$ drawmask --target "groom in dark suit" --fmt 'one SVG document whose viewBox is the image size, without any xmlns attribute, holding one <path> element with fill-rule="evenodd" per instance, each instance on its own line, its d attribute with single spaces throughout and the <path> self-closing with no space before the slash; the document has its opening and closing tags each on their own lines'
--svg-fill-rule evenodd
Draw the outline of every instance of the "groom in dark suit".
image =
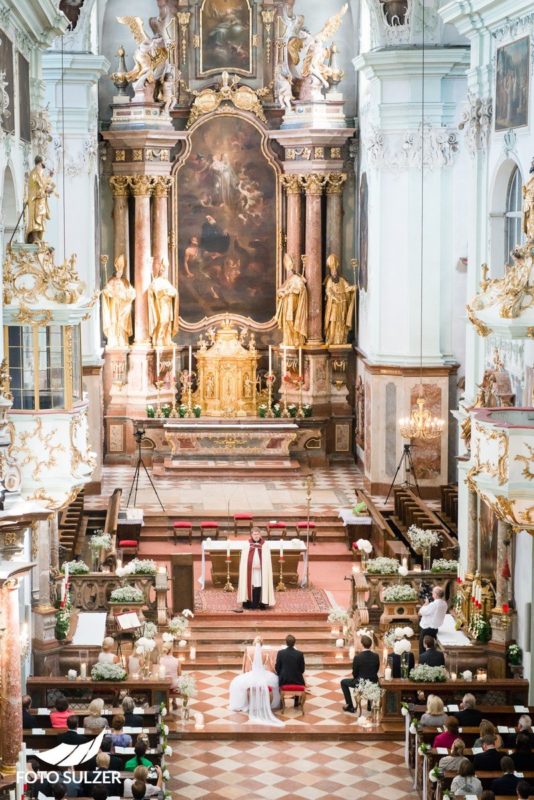
<svg viewBox="0 0 534 800">
<path fill-rule="evenodd" d="M 305 682 L 303 673 L 305 672 L 305 663 L 303 653 L 295 649 L 296 638 L 290 634 L 286 638 L 286 648 L 278 651 L 275 666 L 275 671 L 279 678 L 279 685 L 281 689 L 285 686 L 304 686 Z"/>
<path fill-rule="evenodd" d="M 375 653 L 371 651 L 372 641 L 370 637 L 362 635 L 360 640 L 364 650 L 354 656 L 352 669 L 353 673 L 353 679 L 347 678 L 341 680 L 341 686 L 346 703 L 343 710 L 351 713 L 355 712 L 350 691 L 351 686 L 353 689 L 358 683 L 360 679 L 365 679 L 374 683 L 378 683 L 378 672 L 380 664 L 379 656 Z"/>
</svg>

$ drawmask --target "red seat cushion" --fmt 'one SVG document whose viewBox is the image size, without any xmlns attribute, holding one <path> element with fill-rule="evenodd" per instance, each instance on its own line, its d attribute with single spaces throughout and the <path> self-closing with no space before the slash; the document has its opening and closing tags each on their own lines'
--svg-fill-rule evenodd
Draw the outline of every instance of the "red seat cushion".
<svg viewBox="0 0 534 800">
<path fill-rule="evenodd" d="M 274 523 L 269 523 L 268 526 L 270 528 L 283 528 L 287 527 L 287 524 L 284 522 L 278 522 Z"/>
<path fill-rule="evenodd" d="M 302 528 L 306 529 L 309 525 L 309 528 L 314 528 L 315 526 L 315 522 L 310 521 L 308 525 L 308 523 L 304 521 L 297 523 L 297 528 Z"/>
<path fill-rule="evenodd" d="M 204 521 L 200 523 L 200 527 L 203 528 L 217 528 L 219 527 L 219 523 L 214 521 Z"/>
<path fill-rule="evenodd" d="M 173 527 L 183 529 L 190 528 L 192 527 L 192 523 L 183 521 L 177 521 L 173 523 Z"/>
<path fill-rule="evenodd" d="M 234 520 L 250 520 L 254 519 L 252 514 L 244 513 L 234 514 Z"/>
<path fill-rule="evenodd" d="M 305 686 L 303 685 L 285 685 L 280 687 L 280 690 L 285 692 L 287 691 L 304 692 L 305 690 Z"/>
<path fill-rule="evenodd" d="M 118 544 L 119 548 L 122 547 L 138 547 L 138 542 L 135 540 L 120 540 Z"/>
</svg>

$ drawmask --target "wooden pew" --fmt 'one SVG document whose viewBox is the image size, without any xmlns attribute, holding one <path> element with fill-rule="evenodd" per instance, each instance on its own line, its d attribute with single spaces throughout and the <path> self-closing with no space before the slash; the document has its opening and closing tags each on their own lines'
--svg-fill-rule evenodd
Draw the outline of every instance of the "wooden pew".
<svg viewBox="0 0 534 800">
<path fill-rule="evenodd" d="M 395 524 L 406 539 L 406 543 L 410 547 L 407 535 L 407 530 L 413 524 L 426 530 L 430 529 L 439 531 L 441 540 L 433 556 L 454 559 L 458 551 L 458 543 L 439 517 L 409 488 L 400 486 L 394 488 L 394 515 L 393 520 Z"/>
<path fill-rule="evenodd" d="M 23 729 L 23 736 L 24 741 L 28 747 L 38 750 L 44 750 L 53 748 L 57 743 L 58 734 L 64 733 L 67 729 L 51 728 L 44 728 L 44 733 L 36 733 L 34 729 Z M 160 740 L 160 734 L 158 728 L 154 727 L 145 727 L 133 732 L 126 730 L 125 733 L 129 733 L 132 739 L 132 746 L 135 746 L 138 735 L 143 735 L 147 736 L 151 747 L 157 748 Z M 79 728 L 78 732 L 88 736 L 93 734 L 85 734 L 83 728 Z"/>
<path fill-rule="evenodd" d="M 89 678 L 72 681 L 63 677 L 48 677 L 40 676 L 27 678 L 26 689 L 32 698 L 32 705 L 39 708 L 50 707 L 59 692 L 76 703 L 89 701 L 94 698 L 99 697 L 117 699 L 120 692 L 125 691 L 136 698 L 146 696 L 151 707 L 163 702 L 167 707 L 172 678 L 149 678 L 138 679 L 128 678 L 123 681 L 94 681 Z M 112 700 L 111 705 L 117 705 Z"/>
<path fill-rule="evenodd" d="M 386 519 L 368 494 L 362 490 L 355 490 L 357 502 L 365 502 L 367 506 L 369 515 L 372 519 L 371 540 L 374 550 L 374 557 L 382 556 L 398 558 L 400 561 L 404 557 L 409 555 L 408 549 L 404 543 L 395 538 L 395 536 Z"/>
</svg>

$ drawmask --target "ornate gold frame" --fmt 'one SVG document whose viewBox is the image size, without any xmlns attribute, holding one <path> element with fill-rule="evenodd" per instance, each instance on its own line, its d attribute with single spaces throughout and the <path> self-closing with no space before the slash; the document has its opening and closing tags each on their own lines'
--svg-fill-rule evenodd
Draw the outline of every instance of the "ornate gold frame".
<svg viewBox="0 0 534 800">
<path fill-rule="evenodd" d="M 171 202 L 171 236 L 172 258 L 174 270 L 173 282 L 180 293 L 179 280 L 178 241 L 179 220 L 178 209 L 178 179 L 179 171 L 189 157 L 192 148 L 191 143 L 193 133 L 200 127 L 215 118 L 224 116 L 242 119 L 256 128 L 261 133 L 261 150 L 263 155 L 274 170 L 276 182 L 276 207 L 275 211 L 276 227 L 276 277 L 275 294 L 281 283 L 281 271 L 282 265 L 280 244 L 282 227 L 281 206 L 281 169 L 274 155 L 268 148 L 269 141 L 266 128 L 247 114 L 226 108 L 202 117 L 189 128 L 185 148 L 175 163 L 172 171 Z M 276 328 L 275 316 L 266 322 L 262 323 L 241 315 L 222 312 L 216 315 L 205 317 L 195 323 L 185 322 L 180 316 L 179 323 L 180 330 L 194 333 L 203 331 L 211 325 L 219 323 L 228 318 L 239 323 L 245 324 L 253 330 L 266 332 Z"/>
<path fill-rule="evenodd" d="M 254 37 L 254 20 L 253 7 L 249 0 L 245 0 L 248 6 L 250 23 L 249 38 L 250 70 L 235 69 L 229 66 L 224 68 L 234 73 L 248 77 L 254 76 L 255 60 L 254 45 L 253 47 Z M 198 75 L 199 78 L 203 78 L 221 73 L 223 68 L 219 67 L 207 70 L 203 70 L 203 35 L 202 12 L 207 0 L 203 0 L 198 7 L 199 52 Z"/>
</svg>

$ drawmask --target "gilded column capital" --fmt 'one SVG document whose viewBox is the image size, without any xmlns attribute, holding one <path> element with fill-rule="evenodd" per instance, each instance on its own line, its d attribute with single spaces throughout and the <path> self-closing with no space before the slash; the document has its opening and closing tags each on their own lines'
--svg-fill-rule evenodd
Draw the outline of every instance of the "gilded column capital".
<svg viewBox="0 0 534 800">
<path fill-rule="evenodd" d="M 282 185 L 285 189 L 287 194 L 301 194 L 301 189 L 300 176 L 296 174 L 283 174 L 281 177 L 281 181 Z"/>
<path fill-rule="evenodd" d="M 158 176 L 154 178 L 154 195 L 159 198 L 166 197 L 171 186 L 172 186 L 173 180 L 170 176 Z"/>
<path fill-rule="evenodd" d="M 129 186 L 131 187 L 134 197 L 145 197 L 150 195 L 154 186 L 154 177 L 150 175 L 140 174 L 138 175 L 130 176 L 128 179 Z"/>
<path fill-rule="evenodd" d="M 324 175 L 314 174 L 300 175 L 300 184 L 304 189 L 307 195 L 322 195 L 326 182 L 326 178 Z"/>
<path fill-rule="evenodd" d="M 326 176 L 327 186 L 326 190 L 327 194 L 341 194 L 343 190 L 343 187 L 347 179 L 347 173 L 331 173 Z"/>
<path fill-rule="evenodd" d="M 128 195 L 129 178 L 125 176 L 111 176 L 109 180 L 110 186 L 114 197 L 124 197 Z"/>
</svg>

